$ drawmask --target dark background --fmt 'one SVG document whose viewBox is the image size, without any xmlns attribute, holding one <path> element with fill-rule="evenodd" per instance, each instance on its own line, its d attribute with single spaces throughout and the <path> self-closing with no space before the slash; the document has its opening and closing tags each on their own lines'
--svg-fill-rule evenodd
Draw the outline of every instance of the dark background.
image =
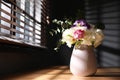
<svg viewBox="0 0 120 80">
<path fill-rule="evenodd" d="M 79 9 L 79 18 L 85 18 L 89 23 L 93 23 L 100 22 L 104 23 L 106 28 L 104 29 L 105 38 L 103 42 L 100 46 L 95 49 L 96 55 L 96 57 L 98 61 L 98 67 L 120 67 L 120 1 L 118 0 L 50 0 L 50 18 L 51 20 L 55 18 L 59 19 L 63 19 L 65 17 L 75 18 L 78 11 Z M 38 48 L 21 46 L 4 44 L 0 43 L 0 74 L 7 74 L 20 71 L 29 70 L 46 67 L 53 65 L 68 65 L 69 67 L 70 56 L 71 58 L 72 47 L 71 49 L 69 48 L 65 45 L 61 46 L 61 47 L 58 53 L 57 53 L 51 49 L 55 46 L 59 36 L 53 37 L 48 36 L 48 49 Z M 53 26 L 51 23 L 48 30 L 51 28 L 53 28 Z"/>
<path fill-rule="evenodd" d="M 98 62 L 98 67 L 120 67 L 120 1 L 118 0 L 58 0 L 52 0 L 53 2 L 51 6 L 52 10 L 52 18 L 55 19 L 53 18 L 61 19 L 61 20 L 65 17 L 76 19 L 80 19 L 82 18 L 86 19 L 88 23 L 90 23 L 95 24 L 99 22 L 104 24 L 105 26 L 105 30 L 103 31 L 105 35 L 105 37 L 102 44 L 98 47 L 95 49 L 96 55 Z M 69 65 L 71 54 L 72 49 L 69 49 L 66 45 L 62 46 L 59 52 L 59 56 L 60 58 L 61 64 Z M 58 40 L 58 37 L 55 39 Z"/>
</svg>

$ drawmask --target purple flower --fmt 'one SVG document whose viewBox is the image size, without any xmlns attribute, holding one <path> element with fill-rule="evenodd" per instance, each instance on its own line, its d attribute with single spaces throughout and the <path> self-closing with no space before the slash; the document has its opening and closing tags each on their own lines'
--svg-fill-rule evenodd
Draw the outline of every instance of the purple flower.
<svg viewBox="0 0 120 80">
<path fill-rule="evenodd" d="M 90 27 L 90 26 L 86 21 L 82 19 L 83 20 L 77 20 L 74 22 L 72 27 L 78 26 L 82 26 L 87 27 L 88 30 Z"/>
</svg>

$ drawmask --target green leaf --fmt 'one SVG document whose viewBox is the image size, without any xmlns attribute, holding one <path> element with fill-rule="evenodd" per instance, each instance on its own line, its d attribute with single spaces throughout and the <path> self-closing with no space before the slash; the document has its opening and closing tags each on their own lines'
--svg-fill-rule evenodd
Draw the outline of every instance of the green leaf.
<svg viewBox="0 0 120 80">
<path fill-rule="evenodd" d="M 78 48 L 81 44 L 82 40 L 80 40 L 75 43 L 75 47 Z"/>
<path fill-rule="evenodd" d="M 59 20 L 55 19 L 51 22 L 55 23 Z"/>
<path fill-rule="evenodd" d="M 56 29 L 55 31 L 54 31 L 56 35 L 57 33 Z"/>
<path fill-rule="evenodd" d="M 59 28 L 57 28 L 57 32 L 60 33 L 61 32 Z"/>
<path fill-rule="evenodd" d="M 49 32 L 50 35 L 53 36 L 53 32 Z"/>
</svg>

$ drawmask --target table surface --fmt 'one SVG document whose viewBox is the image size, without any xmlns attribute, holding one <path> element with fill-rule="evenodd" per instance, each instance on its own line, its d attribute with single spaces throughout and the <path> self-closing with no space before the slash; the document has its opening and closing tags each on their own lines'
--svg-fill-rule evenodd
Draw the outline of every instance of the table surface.
<svg viewBox="0 0 120 80">
<path fill-rule="evenodd" d="M 22 73 L 14 74 L 7 76 L 1 80 L 120 80 L 120 68 L 98 68 L 96 74 L 93 76 L 87 77 L 83 77 L 73 76 L 70 71 L 68 66 L 55 66 L 51 67 L 43 69 L 36 70 Z"/>
</svg>

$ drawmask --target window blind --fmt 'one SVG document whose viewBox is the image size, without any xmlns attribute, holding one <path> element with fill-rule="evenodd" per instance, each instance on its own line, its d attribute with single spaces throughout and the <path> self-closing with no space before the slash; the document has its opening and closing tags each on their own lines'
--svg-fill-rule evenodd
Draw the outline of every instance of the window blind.
<svg viewBox="0 0 120 80">
<path fill-rule="evenodd" d="M 48 13 L 48 4 L 47 0 L 0 0 L 0 42 L 6 42 L 11 41 L 9 42 L 18 44 L 17 43 L 30 45 L 34 46 L 45 47 L 46 43 L 46 25 L 47 27 L 46 16 L 50 15 Z"/>
</svg>

